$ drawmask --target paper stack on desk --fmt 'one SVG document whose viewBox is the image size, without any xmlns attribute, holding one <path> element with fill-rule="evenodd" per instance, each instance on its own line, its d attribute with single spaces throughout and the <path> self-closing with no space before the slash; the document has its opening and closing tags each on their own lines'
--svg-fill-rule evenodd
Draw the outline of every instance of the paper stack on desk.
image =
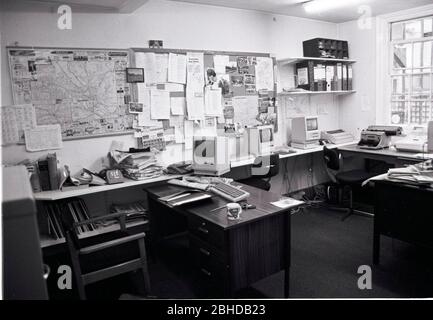
<svg viewBox="0 0 433 320">
<path fill-rule="evenodd" d="M 433 170 L 429 170 L 425 168 L 421 165 L 412 165 L 407 167 L 401 168 L 393 168 L 388 170 L 387 178 L 391 180 L 397 180 L 407 182 L 413 184 L 426 185 L 433 184 Z"/>
<path fill-rule="evenodd" d="M 155 156 L 153 152 L 143 152 L 129 153 L 118 151 L 112 151 L 111 153 L 113 158 L 117 163 L 116 168 L 120 169 L 125 176 L 131 179 L 136 180 L 143 180 L 157 177 L 163 174 L 163 167 L 159 165 Z"/>
</svg>

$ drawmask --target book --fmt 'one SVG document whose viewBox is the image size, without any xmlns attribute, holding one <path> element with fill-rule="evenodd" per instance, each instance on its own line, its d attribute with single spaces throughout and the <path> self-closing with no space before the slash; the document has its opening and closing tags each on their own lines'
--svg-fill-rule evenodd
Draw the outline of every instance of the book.
<svg viewBox="0 0 433 320">
<path fill-rule="evenodd" d="M 49 174 L 49 170 L 48 161 L 45 159 L 40 159 L 42 160 L 38 160 L 39 184 L 40 182 L 41 190 L 43 191 L 47 191 L 51 190 Z"/>
<path fill-rule="evenodd" d="M 51 155 L 50 152 L 47 156 L 48 170 L 50 185 L 50 189 L 53 190 L 58 190 L 59 188 L 59 179 L 57 165 L 57 158 L 56 153 L 52 153 Z"/>
</svg>

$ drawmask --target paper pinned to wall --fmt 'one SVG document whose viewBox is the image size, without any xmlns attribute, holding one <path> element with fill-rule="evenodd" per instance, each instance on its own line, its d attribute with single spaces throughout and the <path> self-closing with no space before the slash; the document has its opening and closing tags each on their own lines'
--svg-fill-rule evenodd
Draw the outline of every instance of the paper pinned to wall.
<svg viewBox="0 0 433 320">
<path fill-rule="evenodd" d="M 194 122 L 192 121 L 185 121 L 184 124 L 184 133 L 185 145 L 185 149 L 189 150 L 193 148 L 193 144 L 194 128 Z"/>
<path fill-rule="evenodd" d="M 169 55 L 167 54 L 158 54 L 155 56 L 156 70 L 156 82 L 159 83 L 166 83 L 168 80 L 169 57 Z"/>
<path fill-rule="evenodd" d="M 187 87 L 187 91 L 186 95 L 187 107 L 188 119 L 191 120 L 200 120 L 204 119 L 204 99 L 203 92 L 197 92 L 188 88 L 188 85 Z"/>
<path fill-rule="evenodd" d="M 156 58 L 155 53 L 151 52 L 147 53 L 143 52 L 137 52 L 135 56 L 135 64 L 137 68 L 142 68 L 144 69 L 145 83 L 147 86 L 152 85 L 157 83 L 157 79 Z"/>
<path fill-rule="evenodd" d="M 2 134 L 2 145 L 11 144 L 15 144 L 19 142 L 18 125 L 15 110 L 9 107 L 1 107 L 1 112 Z"/>
<path fill-rule="evenodd" d="M 32 152 L 54 149 L 59 149 L 63 147 L 62 142 L 61 128 L 59 124 L 51 125 L 37 126 L 31 129 L 25 130 L 25 137 L 26 147 L 27 151 Z"/>
<path fill-rule="evenodd" d="M 268 57 L 257 57 L 257 63 L 255 67 L 256 85 L 256 90 L 263 90 L 274 91 L 274 74 L 273 59 Z"/>
<path fill-rule="evenodd" d="M 256 118 L 258 114 L 258 96 L 240 96 L 238 97 L 233 97 L 232 102 L 234 113 L 234 122 L 239 123 L 245 126 L 248 125 L 253 125 L 257 124 Z"/>
<path fill-rule="evenodd" d="M 170 99 L 171 111 L 172 115 L 183 115 L 185 114 L 186 102 L 185 97 L 171 97 Z"/>
<path fill-rule="evenodd" d="M 168 91 L 162 90 L 151 90 L 151 94 L 150 92 L 151 98 L 150 97 L 151 105 L 151 110 L 150 115 L 151 113 L 151 119 L 156 120 L 165 119 L 169 119 L 170 117 L 170 95 Z"/>
<path fill-rule="evenodd" d="M 24 131 L 28 129 L 34 128 L 36 125 L 36 118 L 35 109 L 32 104 L 20 104 L 22 105 L 2 106 L 2 144 L 12 144 L 22 142 L 24 142 Z"/>
<path fill-rule="evenodd" d="M 178 143 L 182 143 L 184 142 L 184 138 L 185 130 L 184 125 L 185 121 L 184 116 L 172 116 L 170 119 L 170 126 L 173 127 L 174 127 L 174 132 L 175 142 Z"/>
<path fill-rule="evenodd" d="M 200 120 L 204 119 L 204 53 L 197 53 L 187 52 L 187 83 L 186 94 L 188 117 L 189 120 Z"/>
<path fill-rule="evenodd" d="M 213 89 L 212 87 L 208 86 L 205 89 L 205 115 L 208 116 L 214 116 L 218 117 L 223 115 L 222 106 L 222 97 L 221 88 Z"/>
<path fill-rule="evenodd" d="M 187 59 L 186 55 L 182 54 L 176 54 L 170 53 L 169 55 L 168 78 L 168 82 L 178 83 L 182 84 L 186 84 L 186 63 Z"/>
<path fill-rule="evenodd" d="M 215 55 L 214 58 L 214 69 L 216 74 L 225 74 L 226 72 L 226 66 L 228 66 L 230 61 L 230 57 L 227 55 Z"/>
</svg>

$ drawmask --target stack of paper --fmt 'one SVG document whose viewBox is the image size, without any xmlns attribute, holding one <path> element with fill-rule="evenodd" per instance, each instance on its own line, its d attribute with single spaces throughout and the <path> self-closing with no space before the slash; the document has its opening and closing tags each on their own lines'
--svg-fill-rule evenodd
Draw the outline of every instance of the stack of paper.
<svg viewBox="0 0 433 320">
<path fill-rule="evenodd" d="M 154 153 L 150 152 L 128 153 L 119 151 L 111 151 L 112 156 L 117 163 L 116 167 L 122 170 L 123 174 L 127 177 L 134 180 L 143 180 L 153 178 L 162 175 L 163 171 L 163 167 L 159 165 L 155 156 Z"/>
<path fill-rule="evenodd" d="M 388 172 L 387 177 L 392 180 L 397 180 L 415 184 L 433 184 L 433 170 L 425 170 L 419 165 L 412 165 L 407 167 L 401 168 L 389 169 Z"/>
</svg>

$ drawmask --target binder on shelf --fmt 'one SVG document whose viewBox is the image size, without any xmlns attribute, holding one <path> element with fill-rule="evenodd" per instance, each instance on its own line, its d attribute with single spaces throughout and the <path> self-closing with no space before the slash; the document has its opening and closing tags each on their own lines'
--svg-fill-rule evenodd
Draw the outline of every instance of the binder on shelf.
<svg viewBox="0 0 433 320">
<path fill-rule="evenodd" d="M 343 78 L 343 73 L 342 75 L 343 69 L 343 64 L 341 63 L 337 63 L 337 85 L 336 89 L 337 91 L 341 91 L 342 90 Z"/>
<path fill-rule="evenodd" d="M 314 66 L 314 91 L 326 91 L 326 66 L 322 64 L 316 64 L 318 65 Z"/>
<path fill-rule="evenodd" d="M 347 90 L 353 90 L 352 80 L 353 78 L 353 72 L 352 67 L 351 65 L 347 65 L 347 73 L 348 79 L 347 86 Z"/>
<path fill-rule="evenodd" d="M 342 89 L 343 91 L 348 90 L 348 85 L 347 87 L 348 83 L 347 70 L 347 65 L 343 64 L 342 65 Z"/>
<path fill-rule="evenodd" d="M 326 91 L 331 91 L 335 90 L 334 85 L 334 65 L 326 65 Z"/>
</svg>

